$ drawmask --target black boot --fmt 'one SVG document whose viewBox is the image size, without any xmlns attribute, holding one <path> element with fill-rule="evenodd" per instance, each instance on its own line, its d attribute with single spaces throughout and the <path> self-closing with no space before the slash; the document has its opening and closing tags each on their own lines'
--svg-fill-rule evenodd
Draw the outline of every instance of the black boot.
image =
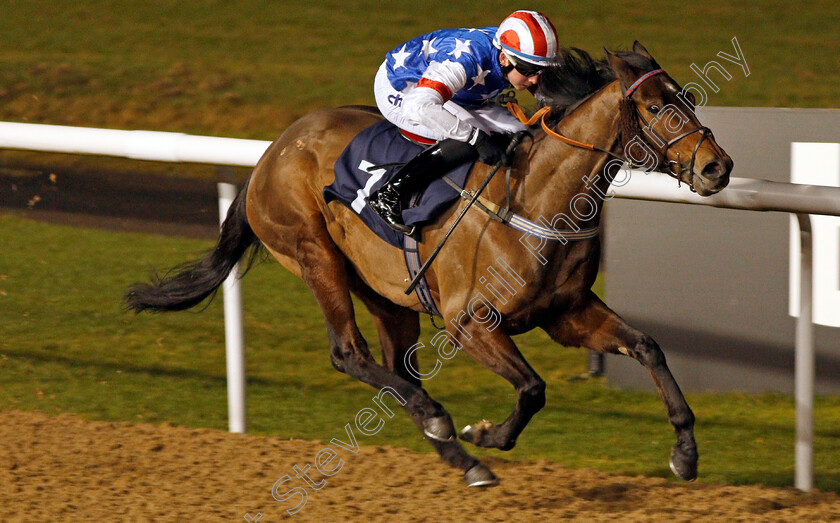
<svg viewBox="0 0 840 523">
<path fill-rule="evenodd" d="M 477 157 L 476 149 L 468 143 L 447 139 L 431 146 L 421 152 L 402 167 L 389 182 L 370 195 L 367 204 L 393 229 L 406 234 L 412 234 L 415 227 L 403 225 L 401 214 L 402 210 L 408 207 L 411 196 L 418 191 L 422 190 L 432 181 L 458 166 Z"/>
</svg>

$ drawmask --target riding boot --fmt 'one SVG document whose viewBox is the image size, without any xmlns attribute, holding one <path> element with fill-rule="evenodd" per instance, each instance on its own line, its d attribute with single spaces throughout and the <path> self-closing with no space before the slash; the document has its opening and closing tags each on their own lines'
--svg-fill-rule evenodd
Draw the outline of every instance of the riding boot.
<svg viewBox="0 0 840 523">
<path fill-rule="evenodd" d="M 468 143 L 447 138 L 425 149 L 398 170 L 390 181 L 369 196 L 368 204 L 393 230 L 411 235 L 415 227 L 403 225 L 401 211 L 407 207 L 413 194 L 424 189 L 429 183 L 458 166 L 477 158 L 477 153 L 474 147 Z"/>
</svg>

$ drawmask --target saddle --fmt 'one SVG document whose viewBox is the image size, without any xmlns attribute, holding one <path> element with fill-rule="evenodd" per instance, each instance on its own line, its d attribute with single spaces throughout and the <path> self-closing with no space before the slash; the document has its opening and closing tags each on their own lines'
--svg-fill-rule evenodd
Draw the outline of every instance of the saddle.
<svg viewBox="0 0 840 523">
<path fill-rule="evenodd" d="M 399 168 L 422 151 L 424 147 L 404 136 L 398 127 L 385 119 L 362 131 L 347 146 L 334 165 L 335 181 L 323 189 L 325 203 L 337 200 L 350 209 L 378 236 L 391 245 L 404 249 L 404 235 L 390 228 L 367 204 L 368 196 L 389 181 Z M 444 174 L 457 189 L 452 187 L 442 177 L 432 181 L 422 193 L 418 193 L 412 200 L 413 205 L 402 212 L 403 223 L 407 225 L 418 225 L 417 230 L 425 223 L 432 221 L 449 207 L 461 195 L 459 190 L 465 183 L 473 162 L 468 162 Z"/>
</svg>

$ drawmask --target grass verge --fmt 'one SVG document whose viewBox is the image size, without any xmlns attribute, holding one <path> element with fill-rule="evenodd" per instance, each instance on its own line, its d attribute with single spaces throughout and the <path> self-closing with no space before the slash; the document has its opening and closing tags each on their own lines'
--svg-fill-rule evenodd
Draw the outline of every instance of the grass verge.
<svg viewBox="0 0 840 523">
<path fill-rule="evenodd" d="M 211 246 L 211 242 L 142 234 L 115 233 L 39 223 L 16 217 L 0 216 L 0 323 L 0 409 L 40 410 L 48 413 L 73 412 L 91 419 L 164 422 L 193 427 L 226 428 L 224 341 L 221 301 L 214 302 L 201 312 L 133 316 L 121 310 L 120 297 L 126 285 L 146 277 L 151 266 L 166 268 L 194 257 Z M 304 285 L 273 262 L 257 266 L 244 280 L 249 432 L 283 437 L 327 440 L 340 435 L 359 409 L 370 405 L 374 390 L 331 369 L 321 314 Z M 601 380 L 577 379 L 585 370 L 585 351 L 555 346 L 541 331 L 516 337 L 523 354 L 548 383 L 547 407 L 534 418 L 511 453 L 476 451 L 478 455 L 532 460 L 547 458 L 571 467 L 589 467 L 612 472 L 671 477 L 666 460 L 674 438 L 660 399 L 654 394 L 613 390 Z M 785 486 L 793 484 L 795 403 L 791 397 L 775 394 L 691 394 L 687 397 L 697 417 L 697 438 L 701 453 L 701 481 Z M 509 414 L 514 398 L 511 386 L 461 353 L 425 384 L 431 395 L 446 406 L 459 426 L 485 418 L 499 422 Z M 820 397 L 816 399 L 815 474 L 819 489 L 840 491 L 840 397 Z M 387 444 L 423 451 L 431 450 L 406 416 L 399 413 L 376 436 L 361 438 L 361 444 Z M 369 316 L 358 307 L 360 328 L 373 346 L 378 340 Z M 433 331 L 426 327 L 420 340 L 428 342 Z"/>
</svg>

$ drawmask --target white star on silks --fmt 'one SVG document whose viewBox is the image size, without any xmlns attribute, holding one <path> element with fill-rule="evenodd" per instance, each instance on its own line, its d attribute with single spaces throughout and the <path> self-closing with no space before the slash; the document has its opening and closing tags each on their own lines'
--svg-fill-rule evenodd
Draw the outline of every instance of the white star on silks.
<svg viewBox="0 0 840 523">
<path fill-rule="evenodd" d="M 394 58 L 395 62 L 393 68 L 395 70 L 400 67 L 406 68 L 405 61 L 412 53 L 406 51 L 406 45 L 403 45 L 402 49 L 398 52 L 391 54 Z"/>
<path fill-rule="evenodd" d="M 485 85 L 485 78 L 492 70 L 482 70 L 480 66 L 481 65 L 477 65 L 477 72 L 476 76 L 472 77 L 471 79 L 474 85 L 472 86 L 474 87 L 478 85 Z"/>
<path fill-rule="evenodd" d="M 422 51 L 425 59 L 428 59 L 430 55 L 435 53 L 439 50 L 433 47 L 433 45 L 435 38 L 429 40 L 422 40 Z"/>
<path fill-rule="evenodd" d="M 449 53 L 450 55 L 454 55 L 456 59 L 460 59 L 462 53 L 471 54 L 470 47 L 470 40 L 461 40 L 456 37 L 456 45 L 454 50 Z"/>
</svg>

